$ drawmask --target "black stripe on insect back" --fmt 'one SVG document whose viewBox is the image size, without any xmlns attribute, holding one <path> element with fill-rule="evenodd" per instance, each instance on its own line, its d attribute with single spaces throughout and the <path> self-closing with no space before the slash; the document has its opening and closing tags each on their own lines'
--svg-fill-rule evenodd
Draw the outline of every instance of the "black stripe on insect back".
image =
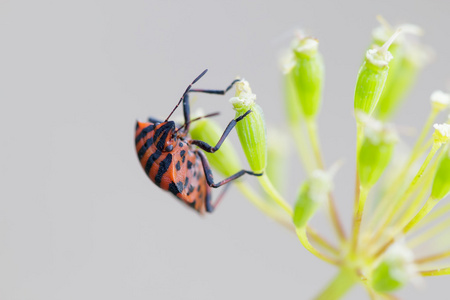
<svg viewBox="0 0 450 300">
<path fill-rule="evenodd" d="M 146 173 L 149 174 L 151 168 L 154 162 L 161 156 L 162 152 L 160 150 L 156 149 L 156 150 L 148 159 L 146 163 L 145 170 Z"/>
<path fill-rule="evenodd" d="M 160 162 L 159 167 L 157 174 L 155 178 L 155 185 L 156 183 L 159 187 L 163 176 L 165 172 L 166 173 L 170 166 L 172 162 L 172 154 L 170 153 L 168 153 L 165 159 Z"/>
<path fill-rule="evenodd" d="M 144 137 L 150 132 L 153 131 L 154 127 L 154 125 L 152 124 L 148 126 L 143 129 L 142 130 L 139 134 L 135 139 L 135 144 L 139 143 L 140 140 Z"/>
<path fill-rule="evenodd" d="M 172 194 L 176 196 L 180 191 L 178 190 L 177 185 L 173 182 L 172 181 L 169 185 L 169 190 Z"/>
<path fill-rule="evenodd" d="M 157 144 L 157 148 L 159 149 L 163 149 L 165 145 L 167 137 L 169 133 L 168 128 L 169 130 L 172 126 L 171 124 L 167 123 L 160 127 L 155 133 L 155 138 L 159 137 L 158 143 Z M 162 132 L 162 136 L 161 134 Z"/>
<path fill-rule="evenodd" d="M 138 152 L 138 158 L 141 159 L 142 159 L 142 158 L 148 149 L 153 143 L 153 137 L 152 137 L 146 141 L 143 145 Z"/>
</svg>

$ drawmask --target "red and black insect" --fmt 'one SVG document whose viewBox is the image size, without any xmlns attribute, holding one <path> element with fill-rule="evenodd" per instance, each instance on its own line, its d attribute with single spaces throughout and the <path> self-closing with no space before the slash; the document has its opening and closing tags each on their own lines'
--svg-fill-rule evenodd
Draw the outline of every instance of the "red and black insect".
<svg viewBox="0 0 450 300">
<path fill-rule="evenodd" d="M 135 136 L 136 151 L 141 164 L 148 177 L 159 187 L 170 192 L 182 201 L 199 212 L 212 212 L 219 202 L 221 197 L 212 205 L 211 200 L 211 187 L 216 188 L 226 184 L 242 175 L 247 174 L 258 176 L 262 175 L 250 171 L 242 170 L 218 183 L 214 183 L 212 172 L 205 155 L 195 147 L 211 153 L 217 151 L 236 124 L 252 111 L 249 110 L 243 115 L 233 120 L 229 123 L 220 139 L 214 147 L 202 141 L 189 139 L 188 135 L 190 122 L 195 120 L 190 120 L 189 93 L 195 92 L 224 95 L 239 80 L 235 80 L 224 90 L 214 90 L 192 89 L 192 85 L 196 83 L 208 70 L 205 70 L 188 86 L 178 103 L 164 122 L 149 117 L 148 122 L 137 122 Z M 173 121 L 169 121 L 170 117 L 182 102 L 185 124 L 177 128 Z"/>
</svg>

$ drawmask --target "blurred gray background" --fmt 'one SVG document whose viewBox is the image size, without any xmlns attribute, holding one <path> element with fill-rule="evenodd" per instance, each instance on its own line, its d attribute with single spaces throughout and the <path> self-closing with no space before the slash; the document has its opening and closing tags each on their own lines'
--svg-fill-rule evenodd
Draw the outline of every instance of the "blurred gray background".
<svg viewBox="0 0 450 300">
<path fill-rule="evenodd" d="M 284 119 L 278 53 L 289 44 L 293 29 L 304 28 L 319 39 L 326 66 L 326 84 L 320 120 L 321 139 L 327 164 L 344 157 L 346 163 L 336 182 L 339 207 L 348 225 L 352 208 L 355 127 L 352 114 L 354 83 L 363 54 L 370 41 L 371 30 L 378 25 L 375 16 L 380 13 L 393 24 L 409 22 L 422 26 L 427 31 L 423 40 L 435 50 L 437 57 L 422 73 L 417 84 L 395 120 L 403 126 L 421 126 L 429 110 L 429 94 L 436 89 L 447 89 L 450 61 L 449 50 L 450 6 L 448 1 L 244 1 L 115 1 L 111 0 L 39 1 L 1 0 L 0 5 L 0 97 L 1 101 L 0 118 L 0 299 L 311 299 L 338 271 L 309 254 L 295 236 L 264 216 L 233 188 L 214 214 L 200 217 L 151 183 L 142 171 L 135 154 L 133 140 L 135 120 L 151 116 L 165 118 L 188 85 L 205 67 L 211 71 L 198 83 L 197 88 L 223 88 L 238 74 L 249 80 L 270 126 L 281 125 Z M 426 278 L 424 288 L 409 286 L 397 294 L 406 299 L 442 298 L 442 292 L 447 290 L 448 277 Z M 199 96 L 193 108 L 201 107 L 207 112 L 221 111 L 218 121 L 225 127 L 234 114 L 228 101 L 229 96 Z M 297 169 L 285 174 L 290 186 L 286 194 L 291 202 L 304 174 Z M 345 299 L 367 299 L 365 291 L 358 286 Z M 230 140 L 240 149 L 234 132 Z M 250 185 L 255 183 L 254 178 L 247 178 Z"/>
</svg>

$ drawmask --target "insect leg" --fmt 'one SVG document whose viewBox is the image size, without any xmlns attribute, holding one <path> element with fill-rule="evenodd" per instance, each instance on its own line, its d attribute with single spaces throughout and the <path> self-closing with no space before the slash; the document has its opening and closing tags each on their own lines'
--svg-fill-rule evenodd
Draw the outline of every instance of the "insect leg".
<svg viewBox="0 0 450 300">
<path fill-rule="evenodd" d="M 226 89 L 222 90 L 218 90 L 200 89 L 190 89 L 189 93 L 190 92 L 195 92 L 212 94 L 216 94 L 223 95 L 227 92 L 232 88 L 234 84 L 240 81 L 240 79 L 236 79 L 231 82 L 231 83 Z"/>
<path fill-rule="evenodd" d="M 206 143 L 206 142 L 198 140 L 191 140 L 190 143 L 191 144 L 195 145 L 204 150 L 208 152 L 213 153 L 217 151 L 220 147 L 231 131 L 234 127 L 235 127 L 236 123 L 240 121 L 250 113 L 252 112 L 249 109 L 246 113 L 239 117 L 235 119 L 234 119 L 229 123 L 221 137 L 217 143 L 216 146 L 213 147 Z"/>
<path fill-rule="evenodd" d="M 191 89 L 184 95 L 183 100 L 183 106 L 185 123 L 185 127 L 184 132 L 189 132 L 190 120 L 190 110 L 189 97 L 189 93 L 194 92 L 202 93 L 215 94 L 223 95 L 231 89 L 236 82 L 240 81 L 240 79 L 236 79 L 231 82 L 231 83 L 226 89 L 222 90 Z"/>
<path fill-rule="evenodd" d="M 149 116 L 148 121 L 154 124 L 158 123 L 162 123 L 164 121 L 151 117 L 150 118 Z"/>
<path fill-rule="evenodd" d="M 222 189 L 220 193 L 216 199 L 214 203 L 211 203 L 211 199 L 207 199 L 205 205 L 206 211 L 210 213 L 214 211 L 225 195 L 227 191 L 231 185 L 230 184 L 226 184 Z"/>
<path fill-rule="evenodd" d="M 184 131 L 185 133 L 189 132 L 190 120 L 190 108 L 189 99 L 189 95 L 190 94 L 186 93 L 183 98 L 183 111 L 185 123 L 185 127 Z"/>
<path fill-rule="evenodd" d="M 205 154 L 200 151 L 195 151 L 201 159 L 206 179 L 208 185 L 214 188 L 216 188 L 228 183 L 246 174 L 257 176 L 260 176 L 264 174 L 262 173 L 255 173 L 251 171 L 243 170 L 240 171 L 223 180 L 216 183 L 214 183 L 214 180 L 211 169 L 208 162 L 206 157 Z"/>
</svg>

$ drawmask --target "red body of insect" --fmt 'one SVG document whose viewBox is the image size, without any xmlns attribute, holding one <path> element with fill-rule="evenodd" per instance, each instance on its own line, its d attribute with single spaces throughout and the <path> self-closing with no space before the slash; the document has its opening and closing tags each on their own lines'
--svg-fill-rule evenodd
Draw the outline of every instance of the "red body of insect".
<svg viewBox="0 0 450 300">
<path fill-rule="evenodd" d="M 151 122 L 136 122 L 135 142 L 138 158 L 145 172 L 152 181 L 162 189 L 170 192 L 185 203 L 199 212 L 212 212 L 219 201 L 213 204 L 211 202 L 211 187 L 219 187 L 245 174 L 258 175 L 250 171 L 243 170 L 217 183 L 214 183 L 211 170 L 205 156 L 197 147 L 212 153 L 217 151 L 235 124 L 247 115 L 250 111 L 229 123 L 218 143 L 213 147 L 201 141 L 187 139 L 190 121 L 189 92 L 199 92 L 213 94 L 225 94 L 238 80 L 233 81 L 226 90 L 191 90 L 192 85 L 200 79 L 207 71 L 206 69 L 190 84 L 177 104 L 165 121 L 149 120 Z M 181 103 L 183 103 L 185 122 L 183 126 L 176 128 L 175 122 L 167 120 Z"/>
<path fill-rule="evenodd" d="M 149 178 L 158 186 L 163 189 L 169 191 L 178 198 L 198 211 L 202 213 L 205 208 L 205 204 L 210 203 L 210 188 L 206 180 L 202 162 L 198 155 L 185 140 L 173 136 L 175 129 L 175 123 L 171 121 L 158 124 L 146 123 L 137 122 L 136 131 L 136 150 L 141 164 Z"/>
</svg>

